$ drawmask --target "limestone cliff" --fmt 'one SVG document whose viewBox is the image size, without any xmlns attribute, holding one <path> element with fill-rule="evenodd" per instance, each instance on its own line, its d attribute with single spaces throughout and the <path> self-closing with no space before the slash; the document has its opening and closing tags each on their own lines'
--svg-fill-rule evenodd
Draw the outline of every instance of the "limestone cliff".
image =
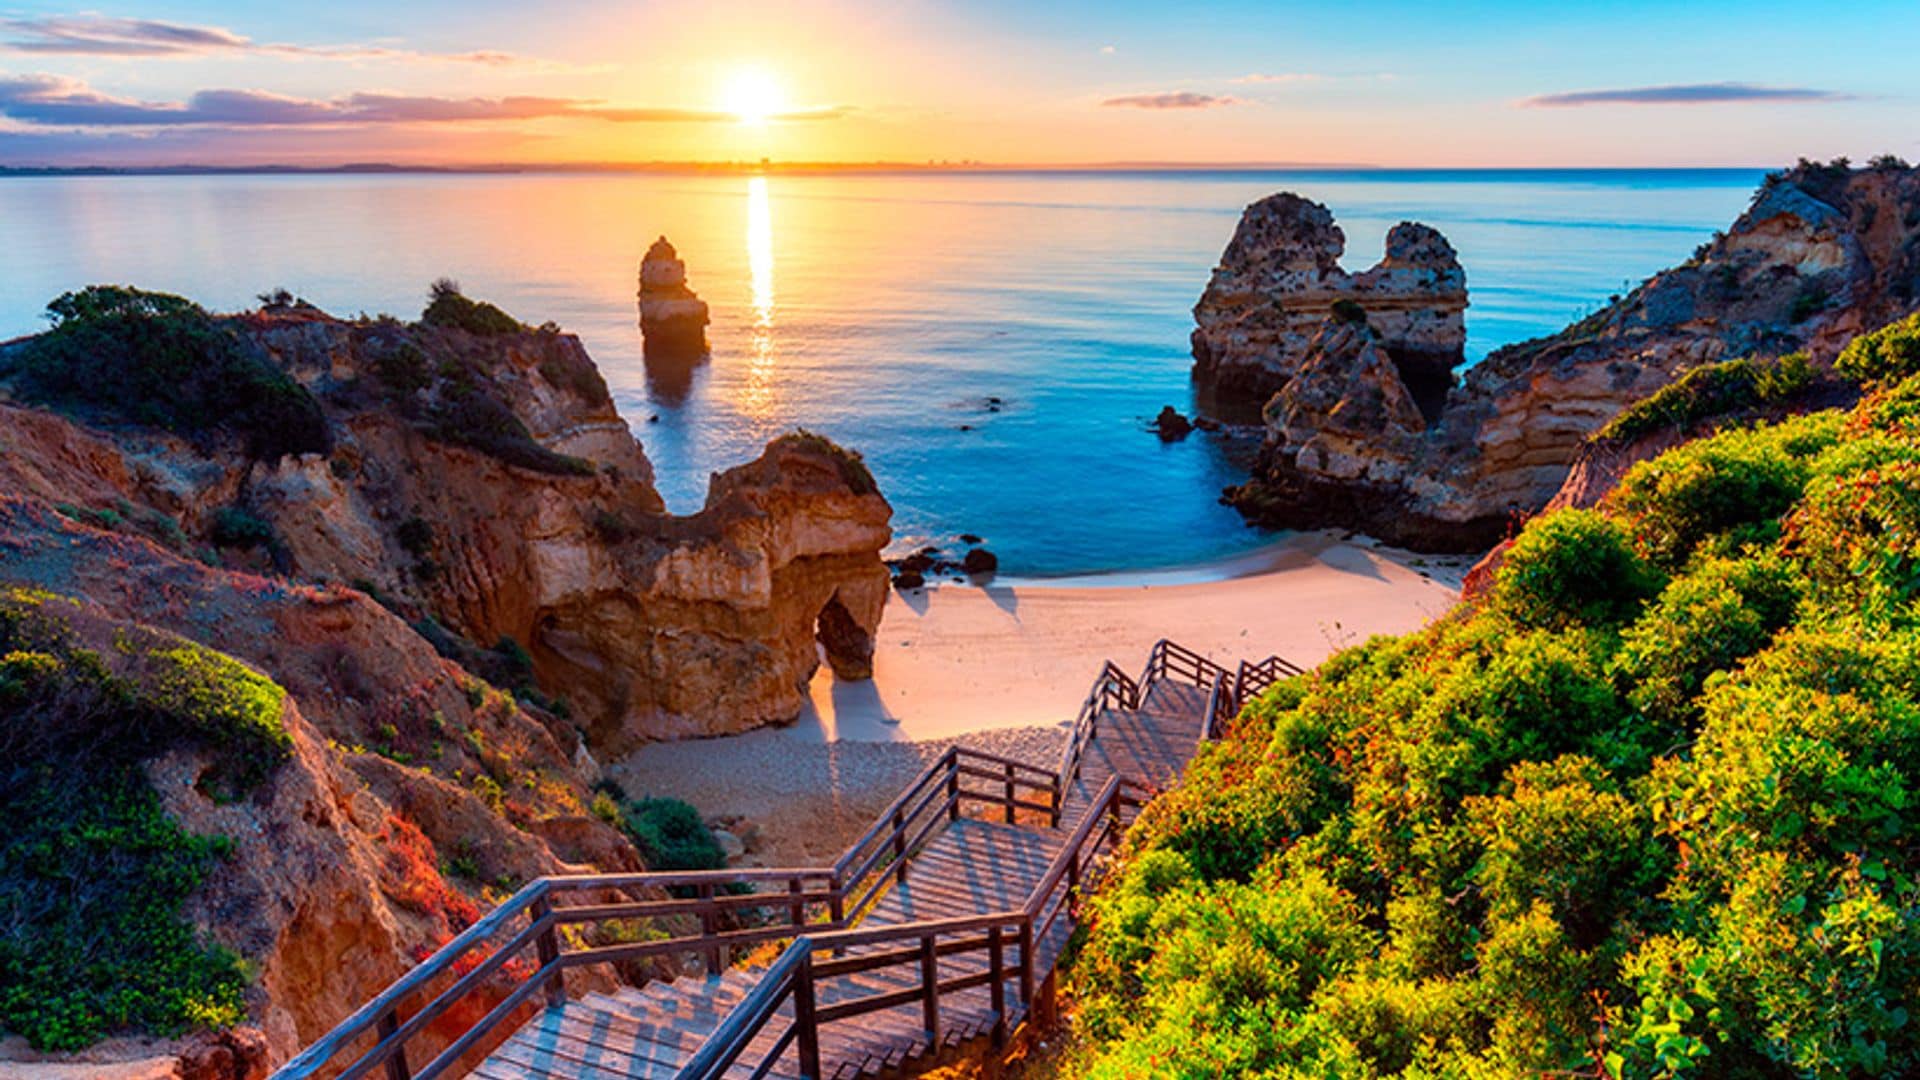
<svg viewBox="0 0 1920 1080">
<path fill-rule="evenodd" d="M 1420 392 L 1395 350 L 1402 323 L 1366 310 L 1367 333 L 1338 328 L 1336 312 L 1309 332 L 1297 317 L 1260 352 L 1259 370 L 1286 373 L 1267 409 L 1267 441 L 1253 480 L 1228 494 L 1252 518 L 1280 526 L 1338 525 L 1362 529 L 1392 542 L 1429 550 L 1473 550 L 1494 544 L 1518 516 L 1538 511 L 1559 489 L 1581 443 L 1627 406 L 1689 369 L 1725 358 L 1809 352 L 1817 369 L 1854 334 L 1912 310 L 1920 295 L 1920 171 L 1890 165 L 1863 170 L 1804 164 L 1768 179 L 1744 214 L 1685 264 L 1656 275 L 1628 294 L 1556 335 L 1500 349 L 1469 370 L 1419 431 L 1389 415 L 1384 423 L 1355 423 L 1361 399 L 1388 401 Z M 1214 281 L 1234 267 L 1301 266 L 1301 252 L 1324 250 L 1329 224 L 1307 211 L 1276 215 L 1272 199 L 1251 208 Z M 1219 337 L 1221 305 L 1204 299 L 1195 341 L 1258 343 L 1258 336 Z M 1277 288 L 1275 311 L 1286 312 L 1292 295 L 1318 295 L 1302 286 Z M 1244 304 L 1244 318 L 1271 327 L 1279 317 Z M 1267 281 L 1289 280 L 1263 269 Z"/>
<path fill-rule="evenodd" d="M 109 1040 L 75 1057 L 45 1057 L 0 1040 L 0 1074 L 75 1075 L 71 1070 L 248 1078 L 319 1036 L 517 885 L 541 874 L 641 868 L 628 838 L 589 811 L 600 759 L 642 739 L 725 731 L 793 717 L 823 648 L 840 677 L 867 677 L 887 579 L 888 507 L 858 456 L 805 432 L 775 440 L 759 460 L 715 476 L 706 509 L 685 518 L 665 513 L 647 462 L 577 338 L 468 302 L 449 286 L 435 290 L 445 321 L 335 320 L 309 307 L 282 305 L 241 316 L 211 316 L 179 298 L 108 289 L 67 297 L 48 336 L 0 345 L 0 593 L 59 608 L 74 628 L 51 635 L 108 654 L 142 634 L 172 634 L 235 658 L 284 687 L 289 751 L 243 799 L 211 798 L 205 748 L 191 742 L 141 751 L 141 768 L 168 816 L 193 834 L 231 837 L 233 854 L 211 869 L 184 916 L 249 962 L 245 1025 L 235 1031 L 164 1041 Z M 9 766 L 55 767 L 17 759 L 15 733 L 0 723 Z"/>
<path fill-rule="evenodd" d="M 1395 225 L 1386 238 L 1384 259 L 1364 273 L 1349 274 L 1338 265 L 1346 239 L 1326 206 L 1283 192 L 1249 205 L 1194 311 L 1196 325 L 1191 341 L 1197 375 L 1228 394 L 1270 397 L 1296 373 L 1321 325 L 1336 309 L 1364 312 L 1384 349 L 1419 399 L 1437 404 L 1462 358 L 1467 293 L 1464 273 L 1450 244 L 1434 229 L 1410 221 Z"/>
<path fill-rule="evenodd" d="M 577 338 L 548 329 L 476 334 L 457 328 L 383 320 L 347 322 L 305 312 L 251 314 L 221 322 L 312 394 L 325 418 L 331 451 L 269 458 L 84 413 L 73 419 L 40 409 L 0 405 L 0 487 L 98 514 L 168 520 L 182 550 L 217 550 L 225 560 L 295 580 L 350 585 L 379 596 L 425 629 L 512 658 L 525 653 L 539 691 L 565 701 L 596 753 L 615 753 L 646 739 L 722 733 L 795 717 L 823 641 L 837 672 L 857 678 L 867 666 L 887 581 L 878 553 L 890 539 L 890 509 L 856 458 L 822 440 L 798 436 L 775 442 L 760 461 L 716 478 L 706 509 L 687 518 L 665 514 L 647 462 Z"/>
</svg>

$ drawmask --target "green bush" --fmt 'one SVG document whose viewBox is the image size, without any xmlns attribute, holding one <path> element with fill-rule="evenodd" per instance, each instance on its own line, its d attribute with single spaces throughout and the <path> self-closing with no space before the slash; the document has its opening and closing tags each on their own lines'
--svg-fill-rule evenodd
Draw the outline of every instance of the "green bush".
<svg viewBox="0 0 1920 1080">
<path fill-rule="evenodd" d="M 214 543 L 221 546 L 245 549 L 273 544 L 278 538 L 271 523 L 243 507 L 227 506 L 217 510 L 212 518 L 209 535 Z"/>
<path fill-rule="evenodd" d="M 1639 472 L 1601 511 L 1555 514 L 1528 526 L 1495 574 L 1489 599 L 1405 637 L 1374 639 L 1257 698 L 1137 820 L 1067 972 L 1083 1041 L 1073 1076 L 1859 1076 L 1920 1074 L 1920 856 L 1912 825 L 1920 789 L 1920 380 L 1884 387 L 1846 415 L 1818 415 L 1687 445 Z M 1634 536 L 1677 571 L 1668 583 L 1637 557 Z"/>
<path fill-rule="evenodd" d="M 333 439 L 325 419 L 313 395 L 228 326 L 185 298 L 115 286 L 94 286 L 58 297 L 47 306 L 54 327 L 20 346 L 11 373 L 24 398 L 53 406 L 86 408 L 115 418 L 193 436 L 224 432 L 240 437 L 254 456 L 272 460 L 288 454 L 330 453 Z"/>
<path fill-rule="evenodd" d="M 443 277 L 430 286 L 429 303 L 422 313 L 421 322 L 434 327 L 459 329 L 475 335 L 487 336 L 519 333 L 528 330 L 525 326 L 499 308 L 487 302 L 472 300 L 463 295 L 457 282 Z"/>
<path fill-rule="evenodd" d="M 830 457 L 835 463 L 843 480 L 855 496 L 878 493 L 878 485 L 859 452 L 842 446 L 830 439 L 802 428 L 776 439 L 769 449 L 784 446 L 789 446 Z"/>
<path fill-rule="evenodd" d="M 722 869 L 726 864 L 724 853 L 696 809 L 682 800 L 663 797 L 649 797 L 630 802 L 624 809 L 623 819 L 626 831 L 640 849 L 650 869 L 661 871 Z"/>
<path fill-rule="evenodd" d="M 141 767 L 146 759 L 176 749 L 201 749 L 211 763 L 201 783 L 223 798 L 243 795 L 290 755 L 291 738 L 283 725 L 285 694 L 277 685 L 234 660 L 171 636 L 134 627 L 111 627 L 68 600 L 11 588 L 0 592 L 0 868 L 0 1024 L 42 1050 L 77 1050 L 119 1030 L 171 1036 L 193 1027 L 224 1027 L 243 1020 L 247 969 L 235 954 L 205 940 L 182 915 L 183 905 L 232 845 L 226 838 L 191 836 L 166 816 Z"/>
<path fill-rule="evenodd" d="M 1657 574 L 1637 555 L 1626 532 L 1615 520 L 1595 511 L 1564 510 L 1530 521 L 1505 554 L 1493 593 L 1494 605 L 1524 627 L 1556 628 L 1573 624 L 1606 625 L 1628 620 L 1659 586 Z"/>
<path fill-rule="evenodd" d="M 1707 419 L 1737 416 L 1760 406 L 1787 401 L 1811 386 L 1813 373 L 1807 354 L 1795 353 L 1773 360 L 1742 358 L 1691 368 L 1652 394 L 1627 406 L 1597 433 L 1596 439 L 1625 443 L 1658 431 L 1683 431 Z"/>
<path fill-rule="evenodd" d="M 1797 502 L 1810 476 L 1807 453 L 1825 445 L 1823 437 L 1832 424 L 1795 421 L 1782 425 L 1730 431 L 1683 446 L 1630 469 L 1610 498 L 1610 506 L 1628 522 L 1637 545 L 1655 562 L 1670 569 L 1679 569 L 1698 548 L 1712 539 L 1734 550 L 1743 544 L 1769 545 L 1778 538 L 1781 518 Z"/>
<path fill-rule="evenodd" d="M 135 768 L 122 764 L 102 764 L 80 770 L 25 766 L 17 762 L 0 767 L 0 867 L 0 910 L 9 913 L 0 935 L 0 1024 L 42 1051 L 74 1051 L 120 1029 L 173 1037 L 192 1027 L 226 1027 L 245 1019 L 246 968 L 233 952 L 203 939 L 181 915 L 181 907 L 228 848 L 225 838 L 188 835 L 164 814 L 153 792 Z"/>
<path fill-rule="evenodd" d="M 1682 738 L 1698 718 L 1696 701 L 1708 676 L 1731 668 L 1766 645 L 1773 634 L 1790 622 L 1800 593 L 1798 575 L 1781 560 L 1767 557 L 1740 561 L 1712 560 L 1670 583 L 1625 634 L 1614 667 L 1633 705 L 1652 717 L 1673 738 Z"/>
<path fill-rule="evenodd" d="M 1836 358 L 1835 369 L 1841 375 L 1868 386 L 1890 385 L 1920 373 L 1920 312 L 1875 331 L 1855 337 Z"/>
</svg>

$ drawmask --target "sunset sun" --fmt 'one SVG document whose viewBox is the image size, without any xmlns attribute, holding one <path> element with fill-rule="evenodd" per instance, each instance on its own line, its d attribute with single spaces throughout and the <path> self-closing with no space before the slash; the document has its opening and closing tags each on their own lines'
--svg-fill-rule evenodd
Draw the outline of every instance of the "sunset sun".
<svg viewBox="0 0 1920 1080">
<path fill-rule="evenodd" d="M 786 105 L 781 86 L 772 74 L 763 68 L 751 67 L 737 70 L 730 75 L 722 91 L 721 106 L 739 121 L 748 124 L 761 124 L 784 110 Z"/>
</svg>

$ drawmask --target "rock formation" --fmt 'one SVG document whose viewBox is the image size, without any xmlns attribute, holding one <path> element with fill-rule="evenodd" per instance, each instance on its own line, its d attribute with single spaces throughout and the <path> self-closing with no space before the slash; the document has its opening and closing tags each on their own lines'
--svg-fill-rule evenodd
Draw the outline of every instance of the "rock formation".
<svg viewBox="0 0 1920 1080">
<path fill-rule="evenodd" d="M 641 868 L 627 837 L 589 812 L 599 762 L 642 740 L 733 731 L 796 716 L 822 650 L 840 678 L 867 678 L 889 575 L 878 554 L 890 539 L 890 509 L 858 456 L 805 432 L 776 439 L 758 460 L 714 476 L 706 508 L 684 518 L 665 513 L 647 462 L 577 338 L 550 329 L 479 331 L 385 319 L 347 322 L 295 306 L 224 318 L 187 306 L 193 340 L 233 342 L 258 369 L 291 377 L 267 393 L 310 403 L 323 423 L 325 452 L 260 454 L 254 434 L 226 426 L 162 431 L 112 402 L 44 401 L 29 389 L 36 338 L 0 346 L 0 583 L 69 598 L 99 625 L 171 632 L 242 660 L 285 687 L 293 755 L 244 801 L 216 802 L 192 782 L 207 768 L 191 748 L 160 754 L 145 765 L 167 813 L 191 831 L 233 836 L 236 847 L 191 901 L 190 919 L 258 965 L 243 1030 L 130 1048 L 104 1044 L 86 1060 L 205 1076 L 254 1076 L 326 1030 L 473 919 L 496 891 L 547 873 Z M 34 1055 L 0 1044 L 0 1073 L 27 1075 Z M 174 311 L 175 300 L 145 295 L 140 310 Z"/>
<path fill-rule="evenodd" d="M 1769 178 L 1744 214 L 1682 266 L 1657 274 L 1627 295 L 1557 334 L 1500 349 L 1469 370 L 1437 411 L 1426 407 L 1404 351 L 1406 310 L 1378 316 L 1362 297 L 1359 310 L 1332 307 L 1309 330 L 1292 297 L 1321 295 L 1328 236 L 1333 227 L 1306 202 L 1280 195 L 1251 207 L 1199 309 L 1195 342 L 1202 372 L 1261 372 L 1242 384 L 1258 390 L 1284 374 L 1266 408 L 1267 441 L 1252 480 L 1228 494 L 1251 518 L 1279 526 L 1340 525 L 1424 550 L 1484 550 L 1507 532 L 1516 517 L 1538 511 L 1559 489 L 1582 442 L 1625 407 L 1697 365 L 1741 355 L 1776 356 L 1803 349 L 1821 366 L 1854 334 L 1891 320 L 1920 302 L 1920 171 L 1889 165 L 1864 170 L 1805 164 Z M 1425 254 L 1451 250 L 1435 235 Z M 1266 293 L 1242 284 L 1249 280 L 1275 283 Z M 1416 314 L 1413 325 L 1434 326 L 1437 321 Z"/>
<path fill-rule="evenodd" d="M 482 335 L 422 324 L 260 313 L 221 321 L 311 392 L 325 416 L 333 451 L 264 461 L 148 429 L 90 425 L 46 410 L 0 405 L 0 489 L 129 517 L 160 517 L 174 523 L 184 550 L 208 548 L 235 515 L 258 520 L 268 535 L 251 553 L 227 546 L 227 560 L 302 581 L 352 584 L 484 651 L 526 652 L 538 689 L 569 704 L 597 754 L 617 753 L 643 740 L 732 732 L 797 716 L 824 637 L 834 669 L 852 678 L 865 671 L 889 576 L 878 555 L 890 538 L 890 509 L 857 457 L 811 435 L 778 439 L 760 460 L 715 477 L 705 510 L 684 518 L 665 513 L 647 462 L 577 338 L 551 330 Z"/>
<path fill-rule="evenodd" d="M 1326 206 L 1284 192 L 1249 205 L 1194 311 L 1196 325 L 1191 341 L 1196 374 L 1226 394 L 1268 398 L 1296 372 L 1321 324 L 1336 311 L 1362 311 L 1418 399 L 1439 404 L 1463 355 L 1465 337 L 1463 313 L 1468 304 L 1464 272 L 1446 239 L 1428 226 L 1403 221 L 1388 233 L 1382 262 L 1361 274 L 1349 274 L 1338 265 L 1346 240 Z"/>
<path fill-rule="evenodd" d="M 640 267 L 638 299 L 645 357 L 650 360 L 689 362 L 704 358 L 709 351 L 704 331 L 709 322 L 708 307 L 687 285 L 685 265 L 665 236 L 660 236 L 648 249 Z"/>
</svg>

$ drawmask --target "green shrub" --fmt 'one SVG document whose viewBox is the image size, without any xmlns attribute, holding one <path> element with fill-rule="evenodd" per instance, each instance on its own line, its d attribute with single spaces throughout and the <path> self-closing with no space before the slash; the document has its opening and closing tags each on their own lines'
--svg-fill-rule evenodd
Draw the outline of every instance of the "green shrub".
<svg viewBox="0 0 1920 1080">
<path fill-rule="evenodd" d="M 210 525 L 210 539 L 219 546 L 245 549 L 272 544 L 278 539 L 271 523 L 250 511 L 240 507 L 226 506 L 216 511 Z"/>
<path fill-rule="evenodd" d="M 1093 1076 L 1852 1076 L 1920 1074 L 1920 853 L 1912 827 L 1920 777 L 1920 380 L 1881 388 L 1849 414 L 1814 415 L 1683 446 L 1639 473 L 1601 510 L 1543 517 L 1516 540 L 1487 600 L 1405 637 L 1373 639 L 1260 696 L 1137 819 L 1067 974 L 1085 1044 L 1070 1073 Z M 1676 573 L 1667 582 L 1635 552 L 1634 536 Z"/>
<path fill-rule="evenodd" d="M 1659 565 L 1677 569 L 1709 539 L 1735 549 L 1744 544 L 1771 545 L 1779 536 L 1780 518 L 1796 503 L 1811 474 L 1804 452 L 1823 444 L 1818 434 L 1798 443 L 1796 437 L 1832 426 L 1793 422 L 1783 425 L 1734 430 L 1688 444 L 1631 468 L 1610 498 L 1610 506 L 1626 519 L 1640 548 Z"/>
<path fill-rule="evenodd" d="M 1364 308 L 1358 303 L 1350 299 L 1342 298 L 1334 302 L 1330 310 L 1331 315 L 1335 320 L 1349 324 L 1365 325 L 1368 321 L 1368 316 Z"/>
<path fill-rule="evenodd" d="M 422 313 L 421 322 L 435 327 L 459 329 L 475 335 L 489 336 L 524 332 L 527 328 L 517 320 L 490 303 L 472 300 L 463 295 L 457 282 L 443 277 L 430 286 L 429 303 Z"/>
<path fill-rule="evenodd" d="M 645 857 L 648 867 L 657 871 L 721 869 L 726 865 L 724 853 L 696 809 L 682 800 L 663 797 L 648 797 L 627 803 L 623 817 L 625 828 Z"/>
<path fill-rule="evenodd" d="M 236 955 L 204 940 L 181 915 L 183 905 L 232 843 L 224 838 L 189 836 L 167 817 L 141 769 L 144 760 L 176 749 L 201 750 L 211 762 L 202 782 L 222 798 L 243 795 L 290 755 L 291 738 L 283 725 L 285 694 L 276 684 L 233 660 L 172 636 L 133 627 L 112 628 L 70 601 L 11 588 L 0 592 L 0 868 L 0 1024 L 47 1050 L 76 1050 L 122 1029 L 171 1036 L 193 1027 L 223 1027 L 243 1020 L 247 971 Z"/>
<path fill-rule="evenodd" d="M 1813 373 L 1807 354 L 1795 353 L 1774 360 L 1741 358 L 1689 369 L 1652 394 L 1629 405 L 1598 431 L 1596 438 L 1625 443 L 1658 431 L 1683 431 L 1707 419 L 1735 416 L 1763 405 L 1785 402 L 1811 386 Z"/>
<path fill-rule="evenodd" d="M 1774 557 L 1739 561 L 1713 560 L 1672 581 L 1625 634 L 1614 667 L 1633 705 L 1654 718 L 1671 737 L 1681 738 L 1698 718 L 1697 699 L 1709 674 L 1727 670 L 1765 646 L 1773 634 L 1790 622 L 1800 595 L 1798 578 L 1789 566 Z"/>
<path fill-rule="evenodd" d="M 331 451 L 331 432 L 316 400 L 308 391 L 233 330 L 185 298 L 116 286 L 94 286 L 58 297 L 47 306 L 54 327 L 20 347 L 11 372 L 24 398 L 53 406 L 86 408 L 123 420 L 193 436 L 228 431 L 244 440 L 250 453 L 262 459 Z"/>
<path fill-rule="evenodd" d="M 194 1027 L 226 1027 L 245 1019 L 246 969 L 235 953 L 203 939 L 181 915 L 181 907 L 229 846 L 223 838 L 188 835 L 164 814 L 151 788 L 133 767 L 119 764 L 57 770 L 13 763 L 0 767 L 0 867 L 0 910 L 9 913 L 0 936 L 0 1026 L 24 1036 L 37 1050 L 77 1051 L 120 1029 L 172 1037 Z"/>
<path fill-rule="evenodd" d="M 1844 348 L 1835 361 L 1835 370 L 1843 376 L 1868 386 L 1881 386 L 1893 384 L 1920 373 L 1920 312 L 1871 332 L 1857 336 Z"/>
<path fill-rule="evenodd" d="M 1524 627 L 1556 628 L 1573 624 L 1606 625 L 1628 620 L 1659 586 L 1657 575 L 1636 553 L 1625 530 L 1611 518 L 1595 511 L 1564 510 L 1530 521 L 1506 553 L 1498 571 L 1493 591 L 1493 605 Z"/>
<path fill-rule="evenodd" d="M 877 494 L 878 486 L 870 470 L 858 452 L 842 446 L 830 439 L 802 428 L 777 439 L 769 448 L 788 446 L 828 456 L 835 462 L 843 481 L 855 495 Z"/>
<path fill-rule="evenodd" d="M 553 475 L 593 476 L 598 470 L 590 461 L 554 452 L 538 443 L 512 409 L 490 391 L 470 382 L 456 382 L 442 390 L 430 413 L 429 434 L 442 441 L 467 446 L 511 465 Z"/>
</svg>

